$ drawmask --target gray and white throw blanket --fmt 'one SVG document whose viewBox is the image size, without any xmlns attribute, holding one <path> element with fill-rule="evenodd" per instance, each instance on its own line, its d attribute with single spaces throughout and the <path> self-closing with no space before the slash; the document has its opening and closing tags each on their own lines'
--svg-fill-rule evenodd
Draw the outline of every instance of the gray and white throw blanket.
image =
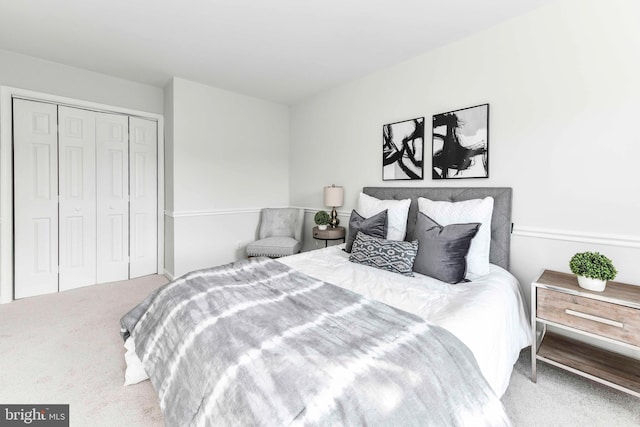
<svg viewBox="0 0 640 427">
<path fill-rule="evenodd" d="M 124 338 L 133 337 L 136 350 L 157 392 L 167 426 L 234 426 L 339 425 L 404 426 L 502 426 L 510 424 L 501 404 L 481 374 L 470 351 L 450 333 L 413 315 L 305 275 L 279 262 L 265 258 L 253 259 L 190 273 L 158 289 L 121 319 Z"/>
</svg>

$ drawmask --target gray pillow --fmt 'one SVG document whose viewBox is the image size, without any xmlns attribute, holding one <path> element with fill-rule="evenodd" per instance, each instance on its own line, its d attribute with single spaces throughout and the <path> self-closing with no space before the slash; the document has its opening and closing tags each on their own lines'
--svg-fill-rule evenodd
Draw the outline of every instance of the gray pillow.
<svg viewBox="0 0 640 427">
<path fill-rule="evenodd" d="M 350 253 L 358 231 L 362 231 L 364 234 L 385 239 L 387 231 L 387 209 L 366 219 L 353 209 L 349 222 L 349 230 L 347 240 L 346 239 L 345 251 Z"/>
<path fill-rule="evenodd" d="M 418 251 L 418 242 L 414 241 L 410 242 L 384 239 L 367 235 L 362 232 L 358 232 L 354 241 L 351 254 L 349 260 L 353 262 L 384 270 L 409 276 L 413 276 L 413 267 L 415 258 Z"/>
<path fill-rule="evenodd" d="M 473 238 L 479 230 L 481 223 L 453 224 L 442 226 L 423 213 L 418 212 L 414 236 L 418 240 L 419 246 L 413 269 L 416 272 L 427 275 L 447 283 L 458 283 L 464 279 L 467 266 L 466 257 Z"/>
</svg>

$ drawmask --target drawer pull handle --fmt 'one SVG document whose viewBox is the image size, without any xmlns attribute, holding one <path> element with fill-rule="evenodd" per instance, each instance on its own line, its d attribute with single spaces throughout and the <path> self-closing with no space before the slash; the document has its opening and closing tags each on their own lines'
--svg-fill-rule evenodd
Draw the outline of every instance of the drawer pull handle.
<svg viewBox="0 0 640 427">
<path fill-rule="evenodd" d="M 624 328 L 624 323 L 620 322 L 609 319 L 596 316 L 576 311 L 568 309 L 564 309 L 566 314 L 594 321 L 602 323 L 619 328 Z"/>
</svg>

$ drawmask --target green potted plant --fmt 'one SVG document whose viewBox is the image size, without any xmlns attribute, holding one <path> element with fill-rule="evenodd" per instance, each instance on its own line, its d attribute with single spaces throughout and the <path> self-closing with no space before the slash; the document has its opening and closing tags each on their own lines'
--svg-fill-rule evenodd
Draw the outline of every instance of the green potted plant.
<svg viewBox="0 0 640 427">
<path fill-rule="evenodd" d="M 327 226 L 330 222 L 330 218 L 329 214 L 325 211 L 324 210 L 320 210 L 315 214 L 314 219 L 315 222 L 320 230 L 326 230 Z"/>
<path fill-rule="evenodd" d="M 578 276 L 578 284 L 583 288 L 594 291 L 604 291 L 607 280 L 612 280 L 617 276 L 617 271 L 612 262 L 608 257 L 597 252 L 581 252 L 574 255 L 571 259 L 569 265 L 571 272 Z"/>
</svg>

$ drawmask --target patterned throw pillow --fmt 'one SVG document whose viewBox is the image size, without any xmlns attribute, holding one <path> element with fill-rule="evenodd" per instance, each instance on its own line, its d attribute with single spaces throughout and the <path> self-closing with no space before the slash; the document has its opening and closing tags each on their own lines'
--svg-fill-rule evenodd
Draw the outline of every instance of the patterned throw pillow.
<svg viewBox="0 0 640 427">
<path fill-rule="evenodd" d="M 408 276 L 413 276 L 412 272 L 414 261 L 418 251 L 418 241 L 409 242 L 405 241 L 388 240 L 367 235 L 358 231 L 354 242 L 349 260 L 353 262 L 396 273 L 402 274 Z"/>
</svg>

